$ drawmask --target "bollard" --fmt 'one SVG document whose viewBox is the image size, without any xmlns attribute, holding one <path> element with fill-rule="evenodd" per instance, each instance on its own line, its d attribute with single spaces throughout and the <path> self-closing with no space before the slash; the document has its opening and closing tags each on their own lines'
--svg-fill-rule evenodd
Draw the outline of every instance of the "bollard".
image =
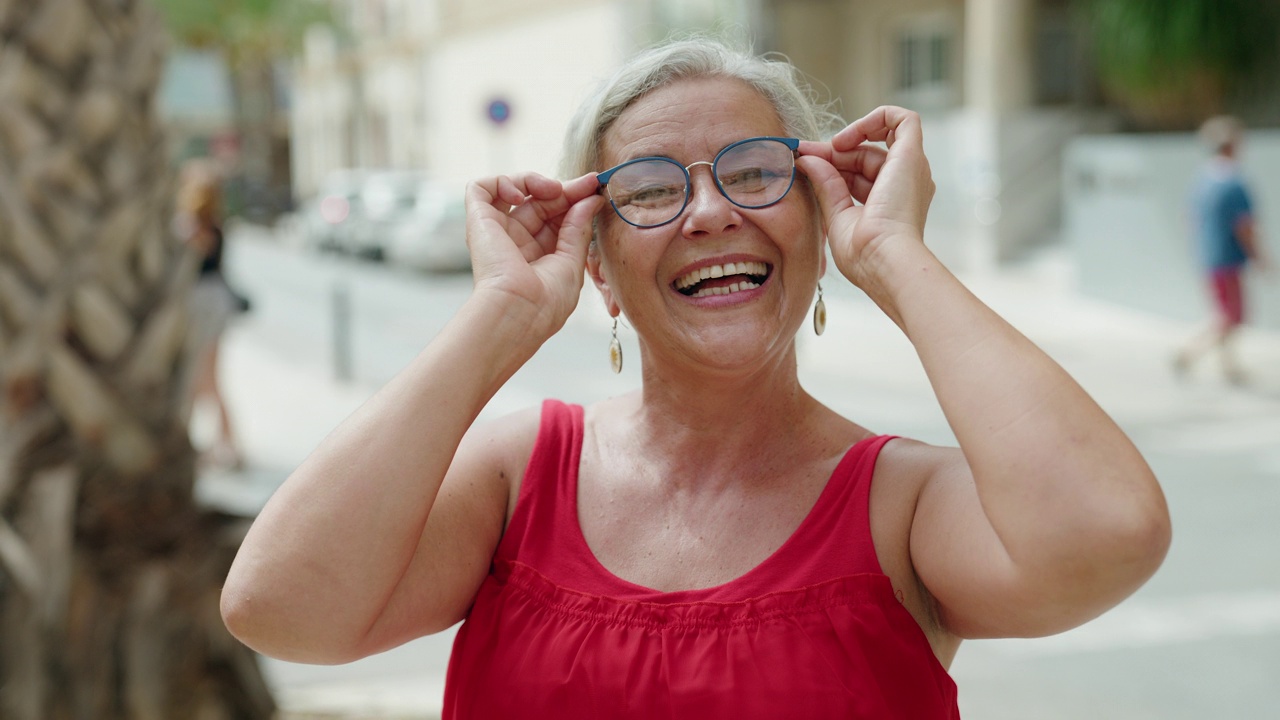
<svg viewBox="0 0 1280 720">
<path fill-rule="evenodd" d="M 333 357 L 334 374 L 336 381 L 349 382 L 353 379 L 351 329 L 351 307 L 350 294 L 346 285 L 341 282 L 334 282 L 331 293 Z"/>
</svg>

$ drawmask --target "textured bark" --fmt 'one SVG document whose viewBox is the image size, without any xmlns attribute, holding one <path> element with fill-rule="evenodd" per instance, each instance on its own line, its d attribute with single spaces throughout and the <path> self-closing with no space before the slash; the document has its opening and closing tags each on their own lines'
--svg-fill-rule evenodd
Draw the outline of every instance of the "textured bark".
<svg viewBox="0 0 1280 720">
<path fill-rule="evenodd" d="M 219 589 L 243 533 L 243 521 L 201 511 L 193 500 L 194 456 L 183 421 L 185 299 L 195 276 L 196 260 L 167 232 L 173 182 L 154 102 L 164 54 L 163 30 L 155 11 L 142 0 L 0 0 L 0 639 L 0 717 L 15 720 L 209 719 L 270 718 L 275 708 L 252 653 L 229 636 L 218 615 Z"/>
</svg>

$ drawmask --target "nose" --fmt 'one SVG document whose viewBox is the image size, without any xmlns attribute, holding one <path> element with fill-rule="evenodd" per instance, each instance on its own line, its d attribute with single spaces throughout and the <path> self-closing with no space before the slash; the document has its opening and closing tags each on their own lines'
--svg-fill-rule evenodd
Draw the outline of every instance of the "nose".
<svg viewBox="0 0 1280 720">
<path fill-rule="evenodd" d="M 715 182 L 710 162 L 703 161 L 689 165 L 691 198 L 684 214 L 682 231 L 686 237 L 700 238 L 730 230 L 741 225 L 742 219 L 738 207 L 729 201 L 720 191 Z M 696 166 L 705 165 L 705 170 Z"/>
</svg>

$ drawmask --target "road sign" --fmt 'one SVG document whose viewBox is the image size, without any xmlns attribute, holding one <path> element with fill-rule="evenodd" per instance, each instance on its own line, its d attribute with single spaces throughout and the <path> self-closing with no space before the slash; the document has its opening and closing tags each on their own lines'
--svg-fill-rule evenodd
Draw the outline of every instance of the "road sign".
<svg viewBox="0 0 1280 720">
<path fill-rule="evenodd" d="M 507 100 L 500 98 L 495 98 L 488 103 L 486 110 L 488 119 L 497 126 L 501 126 L 508 122 L 511 116 L 511 106 Z"/>
</svg>

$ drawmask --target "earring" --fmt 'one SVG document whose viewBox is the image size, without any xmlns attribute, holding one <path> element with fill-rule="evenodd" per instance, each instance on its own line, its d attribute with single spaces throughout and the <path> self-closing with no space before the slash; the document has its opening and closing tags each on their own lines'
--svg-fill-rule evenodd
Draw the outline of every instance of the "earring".
<svg viewBox="0 0 1280 720">
<path fill-rule="evenodd" d="M 819 282 L 817 287 L 818 297 L 814 308 L 813 319 L 813 324 L 815 333 L 820 336 L 824 333 L 827 318 L 825 304 L 823 300 L 823 290 Z"/>
<path fill-rule="evenodd" d="M 613 372 L 617 374 L 621 372 L 623 364 L 622 347 L 618 338 L 617 333 L 618 319 L 615 317 L 613 321 L 612 338 L 609 348 L 610 364 Z"/>
</svg>

